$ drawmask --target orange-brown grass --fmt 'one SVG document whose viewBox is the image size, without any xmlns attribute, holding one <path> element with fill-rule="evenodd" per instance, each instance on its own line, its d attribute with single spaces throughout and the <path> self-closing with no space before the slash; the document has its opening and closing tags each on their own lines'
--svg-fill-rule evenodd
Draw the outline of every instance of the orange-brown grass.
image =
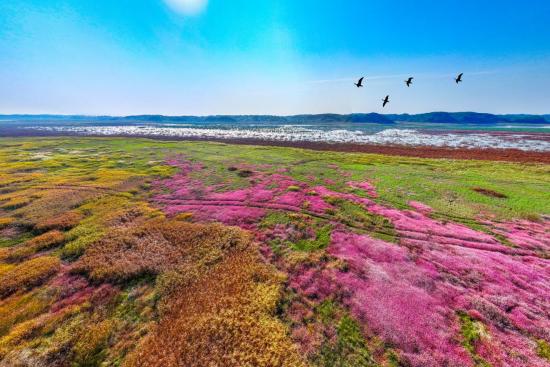
<svg viewBox="0 0 550 367">
<path fill-rule="evenodd" d="M 108 342 L 110 334 L 112 333 L 113 326 L 113 322 L 109 320 L 104 320 L 94 323 L 90 323 L 87 328 L 85 328 L 79 337 L 73 348 L 74 357 L 74 361 L 73 365 L 80 366 L 92 366 L 99 365 L 102 353 Z"/>
<path fill-rule="evenodd" d="M 72 319 L 79 327 L 77 331 L 86 328 L 90 329 L 90 324 L 81 325 L 83 317 L 79 318 L 74 316 L 78 315 L 85 316 L 80 306 L 73 306 L 60 312 L 54 313 L 43 313 L 38 316 L 19 323 L 13 326 L 8 333 L 0 338 L 0 366 L 65 366 L 70 365 L 64 359 L 66 352 L 66 348 L 70 346 L 70 340 L 77 338 L 80 334 L 75 332 L 74 328 L 69 328 L 69 332 L 67 336 L 67 326 L 73 326 Z M 51 335 L 51 342 L 46 344 L 47 348 L 43 350 L 34 350 L 32 356 L 23 351 L 32 345 L 36 346 L 39 342 L 35 338 L 40 335 Z"/>
<path fill-rule="evenodd" d="M 34 254 L 37 252 L 54 247 L 63 243 L 65 239 L 65 237 L 63 233 L 57 230 L 53 230 L 42 234 L 27 241 L 13 250 L 7 257 L 11 261 L 17 261 Z"/>
<path fill-rule="evenodd" d="M 59 230 L 67 230 L 77 225 L 82 218 L 82 214 L 75 211 L 69 211 L 51 218 L 45 218 L 38 222 L 35 226 L 36 229 L 41 231 L 54 229 Z"/>
<path fill-rule="evenodd" d="M 32 201 L 27 205 L 15 211 L 16 215 L 20 217 L 25 224 L 32 225 L 39 224 L 43 228 L 42 230 L 54 229 L 52 226 L 48 226 L 47 223 L 55 218 L 62 219 L 64 214 L 81 205 L 87 200 L 99 195 L 93 191 L 61 190 L 52 190 L 40 191 L 41 197 Z M 67 222 L 67 224 L 75 225 L 75 222 Z M 59 225 L 65 224 L 60 220 Z M 64 229 L 62 228 L 54 228 L 57 229 Z"/>
<path fill-rule="evenodd" d="M 194 268 L 198 265 L 207 265 L 215 263 L 228 251 L 245 246 L 249 241 L 248 236 L 241 230 L 216 224 L 205 225 L 155 219 L 137 227 L 121 228 L 113 231 L 86 249 L 85 253 L 74 266 L 75 271 L 82 271 L 87 273 L 95 280 L 104 280 L 119 281 L 146 274 L 158 274 L 181 267 Z"/>
<path fill-rule="evenodd" d="M 10 256 L 10 249 L 6 248 L 0 248 L 0 261 L 4 261 L 6 259 Z"/>
<path fill-rule="evenodd" d="M 4 335 L 13 325 L 30 319 L 39 315 L 48 308 L 52 300 L 52 295 L 46 292 L 34 292 L 23 295 L 14 295 L 0 302 L 0 336 Z"/>
<path fill-rule="evenodd" d="M 30 198 L 26 197 L 15 197 L 2 204 L 1 203 L 0 208 L 3 209 L 12 210 L 20 208 L 30 203 Z"/>
<path fill-rule="evenodd" d="M 2 229 L 14 223 L 15 222 L 15 218 L 9 217 L 1 217 L 0 220 L 0 229 Z"/>
<path fill-rule="evenodd" d="M 0 277 L 0 297 L 4 297 L 17 291 L 34 287 L 42 283 L 57 272 L 61 266 L 60 261 L 57 257 L 41 256 L 24 262 L 4 272 Z"/>
<path fill-rule="evenodd" d="M 275 270 L 264 263 L 252 247 L 228 255 L 209 272 L 202 273 L 196 281 L 182 288 L 167 301 L 166 311 L 157 328 L 147 336 L 125 363 L 126 367 L 164 366 L 168 367 L 185 366 L 304 366 L 305 364 L 290 340 L 285 325 L 274 316 L 277 302 L 279 298 L 282 280 Z"/>
</svg>

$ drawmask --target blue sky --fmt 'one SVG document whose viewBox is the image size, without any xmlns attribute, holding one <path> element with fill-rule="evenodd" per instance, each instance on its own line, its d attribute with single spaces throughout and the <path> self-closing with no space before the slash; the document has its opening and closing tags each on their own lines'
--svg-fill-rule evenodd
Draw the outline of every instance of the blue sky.
<svg viewBox="0 0 550 367">
<path fill-rule="evenodd" d="M 354 0 L 344 1 L 297 0 L 0 0 L 0 113 L 126 114 L 267 114 L 381 112 L 474 111 L 500 113 L 550 113 L 550 1 L 546 0 L 397 0 L 389 1 Z M 353 88 L 352 80 L 363 75 L 367 77 L 366 88 Z M 464 83 L 457 87 L 451 79 L 459 72 L 465 72 Z M 407 75 L 415 76 L 415 85 L 408 90 L 402 82 Z M 381 100 L 388 93 L 391 97 L 391 104 L 382 110 Z"/>
</svg>

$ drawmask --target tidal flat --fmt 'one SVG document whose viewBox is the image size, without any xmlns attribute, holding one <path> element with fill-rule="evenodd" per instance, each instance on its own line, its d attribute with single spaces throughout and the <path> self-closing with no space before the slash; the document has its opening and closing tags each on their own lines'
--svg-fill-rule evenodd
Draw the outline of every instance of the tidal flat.
<svg viewBox="0 0 550 367">
<path fill-rule="evenodd" d="M 547 366 L 550 361 L 550 164 L 540 163 L 430 158 L 193 141 L 165 141 L 137 138 L 82 137 L 0 137 L 0 366 L 487 366 Z"/>
</svg>

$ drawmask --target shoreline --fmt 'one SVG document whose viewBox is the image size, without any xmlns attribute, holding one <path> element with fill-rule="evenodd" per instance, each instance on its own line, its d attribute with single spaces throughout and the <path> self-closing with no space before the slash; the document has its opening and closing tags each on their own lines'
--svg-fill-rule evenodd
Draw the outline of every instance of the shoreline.
<svg viewBox="0 0 550 367">
<path fill-rule="evenodd" d="M 39 137 L 59 137 L 130 138 L 142 138 L 169 141 L 197 141 L 214 142 L 239 145 L 250 145 L 297 148 L 322 151 L 377 154 L 397 156 L 427 158 L 497 161 L 524 163 L 539 163 L 550 164 L 550 152 L 527 151 L 516 149 L 474 148 L 462 148 L 419 146 L 366 144 L 352 143 L 335 143 L 319 142 L 267 140 L 244 138 L 206 138 L 175 136 L 152 135 L 146 134 L 141 135 L 119 134 L 115 135 L 87 134 L 45 131 L 2 128 L 0 132 L 0 138 Z"/>
</svg>

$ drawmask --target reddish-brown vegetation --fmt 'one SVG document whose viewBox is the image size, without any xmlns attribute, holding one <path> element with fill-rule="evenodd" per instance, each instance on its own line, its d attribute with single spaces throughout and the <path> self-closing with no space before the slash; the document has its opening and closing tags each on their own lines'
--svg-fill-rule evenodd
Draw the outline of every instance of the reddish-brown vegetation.
<svg viewBox="0 0 550 367">
<path fill-rule="evenodd" d="M 181 288 L 176 295 L 169 300 L 164 317 L 154 332 L 144 340 L 127 362 L 126 366 L 217 366 L 303 366 L 304 364 L 287 335 L 286 327 L 273 316 L 279 296 L 281 280 L 275 271 L 261 261 L 255 251 L 249 249 L 244 251 L 238 251 L 228 256 L 209 272 L 203 273 L 191 285 Z"/>
<path fill-rule="evenodd" d="M 42 231 L 55 229 L 60 230 L 66 230 L 71 228 L 75 226 L 79 223 L 82 218 L 81 214 L 75 211 L 69 211 L 57 216 L 39 221 L 36 225 L 35 228 Z"/>
<path fill-rule="evenodd" d="M 20 260 L 31 255 L 35 254 L 37 252 L 57 246 L 63 243 L 65 239 L 65 235 L 61 232 L 57 230 L 53 230 L 42 234 L 32 239 L 27 241 L 13 250 L 7 257 L 9 260 L 13 261 Z"/>
<path fill-rule="evenodd" d="M 195 224 L 178 221 L 152 220 L 142 226 L 118 229 L 114 231 L 90 247 L 75 265 L 75 270 L 87 272 L 94 280 L 122 280 L 145 274 L 157 274 L 181 267 L 189 267 L 212 264 L 218 261 L 228 251 L 244 247 L 249 241 L 248 236 L 242 231 L 238 229 L 219 225 L 205 225 Z"/>
<path fill-rule="evenodd" d="M 479 187 L 476 187 L 472 189 L 472 190 L 486 196 L 497 198 L 507 198 L 507 195 L 504 194 L 496 191 Z"/>
</svg>

